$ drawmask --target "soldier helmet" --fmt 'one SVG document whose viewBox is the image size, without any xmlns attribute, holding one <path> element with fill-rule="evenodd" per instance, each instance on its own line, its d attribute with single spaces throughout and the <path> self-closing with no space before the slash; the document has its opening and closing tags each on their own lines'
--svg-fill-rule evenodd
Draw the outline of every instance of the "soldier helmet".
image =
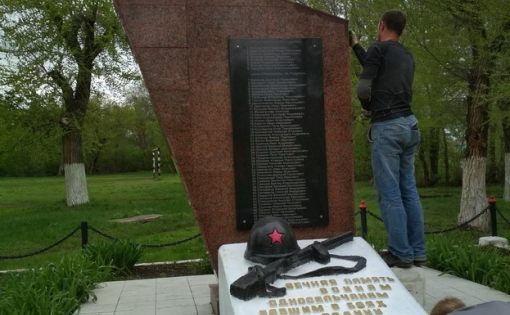
<svg viewBox="0 0 510 315">
<path fill-rule="evenodd" d="M 257 263 L 266 264 L 270 263 L 270 262 L 290 255 L 299 250 L 296 238 L 289 224 L 284 219 L 268 216 L 256 222 L 252 227 L 244 256 L 247 259 Z"/>
</svg>

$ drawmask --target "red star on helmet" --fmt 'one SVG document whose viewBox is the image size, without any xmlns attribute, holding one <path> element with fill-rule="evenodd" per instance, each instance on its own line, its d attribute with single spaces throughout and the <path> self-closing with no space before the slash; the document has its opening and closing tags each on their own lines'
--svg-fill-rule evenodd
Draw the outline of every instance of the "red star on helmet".
<svg viewBox="0 0 510 315">
<path fill-rule="evenodd" d="M 282 244 L 282 238 L 284 234 L 285 233 L 281 233 L 275 229 L 273 229 L 273 231 L 271 233 L 267 234 L 270 239 L 271 239 L 271 243 L 273 244 L 277 243 Z"/>
</svg>

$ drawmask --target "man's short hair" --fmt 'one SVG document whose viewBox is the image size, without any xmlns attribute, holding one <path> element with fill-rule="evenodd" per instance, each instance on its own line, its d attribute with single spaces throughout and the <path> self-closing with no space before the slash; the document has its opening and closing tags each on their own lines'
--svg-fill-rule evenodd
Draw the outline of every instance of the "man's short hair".
<svg viewBox="0 0 510 315">
<path fill-rule="evenodd" d="M 381 20 L 389 30 L 396 32 L 399 36 L 401 35 L 405 27 L 406 23 L 406 17 L 403 12 L 402 12 L 398 10 L 389 10 L 382 15 Z"/>
<path fill-rule="evenodd" d="M 456 310 L 465 306 L 464 302 L 457 298 L 452 297 L 448 297 L 439 301 L 433 308 L 430 313 L 430 315 L 446 315 Z"/>
</svg>

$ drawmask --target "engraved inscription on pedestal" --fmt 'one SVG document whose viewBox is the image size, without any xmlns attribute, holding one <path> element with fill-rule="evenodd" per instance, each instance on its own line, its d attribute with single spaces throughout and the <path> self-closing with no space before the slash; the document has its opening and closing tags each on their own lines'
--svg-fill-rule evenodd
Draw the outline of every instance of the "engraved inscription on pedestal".
<svg viewBox="0 0 510 315">
<path fill-rule="evenodd" d="M 268 215 L 282 217 L 295 226 L 309 226 L 326 225 L 328 221 L 327 189 L 324 126 L 322 59 L 322 45 L 320 39 L 231 39 L 230 44 L 230 62 L 233 128 L 236 193 L 237 227 L 241 229 L 248 229 L 258 219 Z"/>
<path fill-rule="evenodd" d="M 364 315 L 383 315 L 387 313 L 388 309 L 388 302 L 393 289 L 390 283 L 394 283 L 396 279 L 389 277 L 374 277 L 354 278 L 344 278 L 345 286 L 338 286 L 337 279 L 333 278 L 318 280 L 310 280 L 311 278 L 285 283 L 287 291 L 287 297 L 269 299 L 265 307 L 259 310 L 258 315 L 301 314 L 310 314 L 317 313 L 335 315 L 355 315 L 359 314 Z M 361 284 L 357 285 L 352 284 L 357 282 Z M 313 295 L 303 295 L 304 293 Z M 354 291 L 358 293 L 351 293 Z"/>
</svg>

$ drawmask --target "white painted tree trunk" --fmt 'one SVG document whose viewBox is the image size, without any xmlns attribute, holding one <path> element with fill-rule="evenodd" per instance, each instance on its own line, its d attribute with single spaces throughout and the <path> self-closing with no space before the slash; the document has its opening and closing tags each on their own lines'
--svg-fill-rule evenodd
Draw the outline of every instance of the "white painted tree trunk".
<svg viewBox="0 0 510 315">
<path fill-rule="evenodd" d="M 484 157 L 471 156 L 464 159 L 463 162 L 463 177 L 462 186 L 461 207 L 458 218 L 458 223 L 462 223 L 468 221 L 482 210 L 487 207 L 486 184 L 486 158 Z M 488 230 L 489 226 L 489 212 L 486 213 L 469 224 L 469 226 L 484 230 Z"/>
<path fill-rule="evenodd" d="M 67 203 L 68 206 L 76 206 L 84 204 L 89 202 L 88 192 L 86 179 L 85 168 L 84 163 L 73 163 L 69 164 L 64 164 L 65 180 Z"/>
<path fill-rule="evenodd" d="M 508 153 L 505 153 L 505 179 L 504 190 L 503 199 L 506 201 L 510 201 L 510 153 L 506 152 Z"/>
</svg>

